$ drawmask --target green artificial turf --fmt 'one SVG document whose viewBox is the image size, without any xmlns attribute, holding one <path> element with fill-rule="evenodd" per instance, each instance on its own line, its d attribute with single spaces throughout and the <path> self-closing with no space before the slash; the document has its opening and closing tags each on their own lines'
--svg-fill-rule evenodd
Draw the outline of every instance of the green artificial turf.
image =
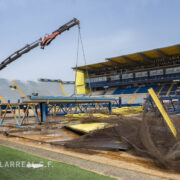
<svg viewBox="0 0 180 180">
<path fill-rule="evenodd" d="M 78 167 L 59 162 L 47 160 L 24 152 L 9 148 L 4 146 L 0 146 L 0 180 L 54 180 L 87 180 L 85 179 L 94 180 L 109 180 L 113 179 L 111 178 L 104 176 L 85 170 Z M 28 162 L 33 163 L 40 163 L 44 165 L 43 167 L 37 168 L 27 168 L 27 166 Z"/>
</svg>

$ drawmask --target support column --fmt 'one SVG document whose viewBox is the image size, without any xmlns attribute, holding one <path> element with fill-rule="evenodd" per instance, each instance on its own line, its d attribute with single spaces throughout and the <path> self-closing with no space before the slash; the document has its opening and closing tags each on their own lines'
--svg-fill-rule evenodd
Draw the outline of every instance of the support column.
<svg viewBox="0 0 180 180">
<path fill-rule="evenodd" d="M 119 98 L 119 102 L 118 107 L 121 108 L 122 106 L 122 101 L 120 96 Z"/>
<path fill-rule="evenodd" d="M 109 108 L 109 114 L 112 114 L 112 104 L 113 103 L 109 102 L 108 110 Z"/>
<path fill-rule="evenodd" d="M 41 122 L 46 122 L 47 108 L 46 110 L 47 107 L 45 103 L 40 103 L 40 110 Z"/>
</svg>

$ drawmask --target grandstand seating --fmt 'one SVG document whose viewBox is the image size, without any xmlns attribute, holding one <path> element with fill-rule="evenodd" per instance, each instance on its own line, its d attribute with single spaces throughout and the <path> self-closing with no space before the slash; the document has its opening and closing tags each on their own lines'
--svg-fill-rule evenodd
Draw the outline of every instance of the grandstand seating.
<svg viewBox="0 0 180 180">
<path fill-rule="evenodd" d="M 63 96 L 62 89 L 61 91 L 60 85 L 59 83 L 49 82 L 45 82 L 29 81 L 25 81 L 15 80 L 16 85 L 20 88 L 25 95 L 32 95 L 32 93 L 38 93 L 39 96 Z"/>
<path fill-rule="evenodd" d="M 156 89 L 159 87 L 156 85 L 148 85 L 146 86 L 140 87 L 140 88 L 137 93 L 147 93 L 149 88 L 153 88 L 156 92 Z"/>
<path fill-rule="evenodd" d="M 116 89 L 113 93 L 114 95 L 117 94 L 122 94 L 125 89 L 126 88 L 120 88 Z"/>
<path fill-rule="evenodd" d="M 138 91 L 136 93 L 140 94 L 141 93 L 148 93 L 148 89 L 151 88 L 153 88 L 156 93 L 160 92 L 160 95 L 166 95 L 168 91 L 171 86 L 171 84 L 167 84 L 163 85 L 148 85 L 140 87 L 139 90 L 138 87 L 130 87 L 126 88 L 122 87 L 118 88 L 115 90 L 114 89 L 116 88 L 112 89 L 115 91 L 113 92 L 111 89 L 107 92 L 109 92 L 108 95 L 110 95 L 111 91 L 113 95 L 127 94 L 131 94 L 135 93 L 136 90 L 138 89 Z M 177 88 L 177 85 L 173 85 L 172 89 L 170 91 L 169 95 L 174 95 Z"/>
<path fill-rule="evenodd" d="M 0 79 L 0 85 L 1 83 L 0 90 L 0 100 L 1 104 L 4 100 L 4 102 L 17 103 L 22 101 L 21 97 L 24 95 L 29 96 L 27 95 L 32 95 L 33 93 L 37 93 L 39 97 L 40 96 L 55 96 L 53 97 L 60 96 L 64 96 L 59 82 L 46 82 L 30 81 L 26 81 L 14 80 L 14 85 L 10 80 L 4 79 Z M 74 93 L 74 84 L 63 84 L 63 87 L 65 92 L 67 96 L 72 96 Z M 11 88 L 11 86 L 15 86 L 17 88 L 13 89 Z"/>
<path fill-rule="evenodd" d="M 5 102 L 3 102 L 3 98 L 6 102 L 10 102 L 18 103 L 20 100 L 22 95 L 16 90 L 17 91 L 12 91 L 9 86 L 12 85 L 11 81 L 6 79 L 0 79 L 0 85 L 1 83 L 0 90 L 0 97 L 1 103 L 5 103 Z"/>
<path fill-rule="evenodd" d="M 117 88 L 109 88 L 109 90 L 108 88 L 104 94 L 105 95 L 112 95 L 115 91 Z"/>
<path fill-rule="evenodd" d="M 170 94 L 168 95 L 175 95 L 175 92 L 177 88 L 177 84 L 176 86 L 175 84 L 171 90 Z"/>
<path fill-rule="evenodd" d="M 129 87 L 131 88 L 126 88 L 123 94 L 133 94 L 136 90 L 138 87 Z"/>
<path fill-rule="evenodd" d="M 93 96 L 97 96 L 102 95 L 104 94 L 104 90 L 100 90 L 96 91 L 93 91 L 91 95 Z"/>
<path fill-rule="evenodd" d="M 166 95 L 170 87 L 170 84 L 166 84 L 160 93 L 160 96 L 165 95 Z"/>
<path fill-rule="evenodd" d="M 0 79 L 1 86 L 0 87 L 0 98 L 1 102 L 3 102 L 3 98 L 6 102 L 10 102 L 15 103 L 22 101 L 21 100 L 22 95 L 18 89 L 19 88 L 26 95 L 31 95 L 34 93 L 38 93 L 39 96 L 64 96 L 64 95 L 61 88 L 60 83 L 54 82 L 44 82 L 30 81 L 26 81 L 14 80 L 15 83 L 18 88 L 13 90 L 9 87 L 13 85 L 11 81 L 4 79 Z M 140 104 L 145 101 L 144 100 L 144 96 L 143 94 L 147 93 L 149 88 L 153 88 L 157 94 L 160 93 L 159 95 L 175 95 L 176 90 L 178 86 L 175 83 L 174 85 L 170 84 L 167 84 L 163 85 L 149 85 L 138 87 L 139 86 L 131 87 L 123 87 L 115 88 L 117 87 L 107 89 L 105 92 L 105 90 L 101 90 L 93 91 L 91 95 L 91 96 L 112 95 L 119 95 L 123 96 L 122 99 L 122 103 L 124 104 L 128 104 L 131 100 L 132 104 Z M 73 96 L 74 92 L 74 84 L 63 84 L 63 88 L 67 96 Z M 137 93 L 136 96 L 132 94 Z M 133 96 L 135 98 L 132 100 Z"/>
<path fill-rule="evenodd" d="M 65 92 L 66 96 L 72 96 L 76 93 L 74 93 L 75 91 L 75 85 L 73 84 L 63 84 L 63 88 Z"/>
</svg>

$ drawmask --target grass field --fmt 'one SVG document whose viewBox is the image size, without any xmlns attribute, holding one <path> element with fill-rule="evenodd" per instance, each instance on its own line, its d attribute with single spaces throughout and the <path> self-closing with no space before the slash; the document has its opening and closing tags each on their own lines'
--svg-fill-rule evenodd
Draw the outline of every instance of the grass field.
<svg viewBox="0 0 180 180">
<path fill-rule="evenodd" d="M 0 146 L 0 179 L 5 180 L 3 179 L 12 180 L 65 180 L 87 180 L 85 179 L 94 180 L 110 180 L 113 179 L 105 176 L 104 176 L 91 172 L 82 169 L 78 167 L 59 162 L 47 160 L 30 154 L 13 149 L 4 146 Z M 26 167 L 32 164 L 43 164 L 43 167 L 38 168 Z"/>
</svg>

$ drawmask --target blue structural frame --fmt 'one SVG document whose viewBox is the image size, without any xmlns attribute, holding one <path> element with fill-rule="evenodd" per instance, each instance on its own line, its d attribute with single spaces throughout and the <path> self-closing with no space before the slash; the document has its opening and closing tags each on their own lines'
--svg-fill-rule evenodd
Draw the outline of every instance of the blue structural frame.
<svg viewBox="0 0 180 180">
<path fill-rule="evenodd" d="M 159 98 L 164 107 L 168 113 L 173 114 L 180 114 L 180 95 L 176 95 L 172 96 L 160 96 Z M 154 103 L 151 97 L 149 96 L 146 100 L 145 107 L 147 110 L 154 109 L 155 107 Z"/>
<path fill-rule="evenodd" d="M 43 123 L 47 121 L 47 117 L 50 115 L 54 115 L 56 116 L 60 115 L 64 115 L 68 113 L 84 113 L 88 112 L 89 109 L 93 110 L 96 112 L 103 109 L 108 110 L 111 115 L 112 111 L 112 107 L 121 107 L 121 99 L 108 98 L 84 97 L 53 97 L 49 96 L 47 97 L 32 96 L 25 98 L 22 103 L 4 103 L 0 104 L 0 125 L 4 125 L 4 121 L 10 117 L 6 116 L 8 111 L 16 121 L 17 122 L 17 126 L 21 126 L 23 124 L 26 117 L 29 117 L 29 111 L 30 109 L 33 113 L 34 111 L 33 117 L 35 117 L 39 123 Z M 20 113 L 17 115 L 18 111 Z M 22 116 L 22 112 L 24 113 Z M 40 114 L 37 113 L 40 112 Z M 20 112 L 21 109 L 21 114 Z"/>
<path fill-rule="evenodd" d="M 103 103 L 102 107 L 107 107 L 109 111 L 110 115 L 112 112 L 112 101 L 116 101 L 115 100 L 114 98 L 105 98 L 97 97 L 99 98 L 93 97 L 56 97 L 48 96 L 44 97 L 34 96 L 30 96 L 23 100 L 24 103 L 39 103 L 40 110 L 41 122 L 46 122 L 47 117 L 49 114 L 49 113 L 53 106 L 58 106 L 60 110 L 62 110 L 63 113 L 58 113 L 58 115 L 67 114 L 68 112 L 67 113 L 68 108 L 72 107 L 76 108 L 75 109 L 74 113 L 82 113 L 87 112 L 87 103 L 91 103 L 91 107 L 95 108 L 96 106 L 93 104 L 98 103 Z M 79 111 L 77 111 L 77 108 L 79 108 Z M 106 105 L 107 103 L 108 105 L 108 106 Z M 72 106 L 67 106 L 70 105 Z"/>
</svg>

